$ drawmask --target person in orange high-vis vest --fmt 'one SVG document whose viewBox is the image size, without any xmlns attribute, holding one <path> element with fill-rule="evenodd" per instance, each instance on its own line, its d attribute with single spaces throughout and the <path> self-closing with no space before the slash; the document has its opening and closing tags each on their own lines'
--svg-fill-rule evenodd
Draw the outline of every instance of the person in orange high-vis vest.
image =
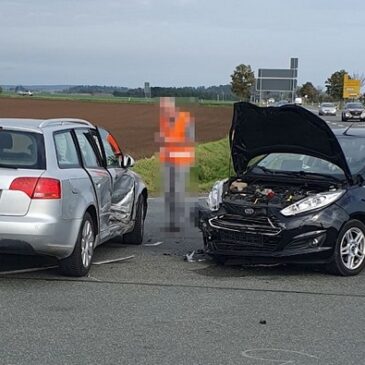
<svg viewBox="0 0 365 365">
<path fill-rule="evenodd" d="M 190 113 L 178 111 L 175 107 L 175 102 L 173 98 L 160 98 L 160 161 L 164 171 L 165 203 L 165 209 L 168 231 L 177 232 L 185 225 L 186 219 L 185 201 L 186 189 L 186 182 L 190 167 L 194 164 L 195 158 L 194 135 L 194 121 Z"/>
</svg>

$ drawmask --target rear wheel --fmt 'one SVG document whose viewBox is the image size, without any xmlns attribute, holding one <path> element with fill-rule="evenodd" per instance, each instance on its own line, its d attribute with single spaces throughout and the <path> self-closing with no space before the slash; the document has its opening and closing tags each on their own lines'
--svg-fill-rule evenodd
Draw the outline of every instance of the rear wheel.
<svg viewBox="0 0 365 365">
<path fill-rule="evenodd" d="M 89 271 L 94 251 L 95 238 L 94 223 L 92 218 L 89 213 L 85 213 L 80 229 L 76 244 L 73 252 L 70 256 L 60 261 L 60 266 L 62 273 L 68 276 L 73 276 L 78 277 L 85 276 Z"/>
<path fill-rule="evenodd" d="M 356 275 L 362 271 L 365 265 L 365 225 L 361 222 L 357 220 L 352 220 L 345 224 L 338 237 L 331 263 L 327 266 L 330 272 L 338 275 L 347 276 Z"/>
<path fill-rule="evenodd" d="M 131 244 L 138 245 L 142 244 L 143 240 L 144 232 L 144 223 L 146 208 L 146 204 L 144 199 L 142 195 L 141 195 L 138 200 L 137 204 L 137 208 L 134 227 L 132 231 L 128 233 L 126 233 L 123 237 L 123 242 L 127 244 Z"/>
</svg>

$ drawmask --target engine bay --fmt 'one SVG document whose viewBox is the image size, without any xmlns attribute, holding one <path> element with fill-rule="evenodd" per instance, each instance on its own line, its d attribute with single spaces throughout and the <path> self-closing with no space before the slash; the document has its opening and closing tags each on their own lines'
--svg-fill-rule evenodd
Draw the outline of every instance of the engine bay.
<svg viewBox="0 0 365 365">
<path fill-rule="evenodd" d="M 341 188 L 332 183 L 325 182 L 311 183 L 302 183 L 290 184 L 283 182 L 269 182 L 254 180 L 250 182 L 240 178 L 235 178 L 227 181 L 224 195 L 224 199 L 233 202 L 241 202 L 246 205 L 268 205 L 283 208 L 292 204 L 309 196 L 317 194 L 321 192 L 335 191 Z"/>
</svg>

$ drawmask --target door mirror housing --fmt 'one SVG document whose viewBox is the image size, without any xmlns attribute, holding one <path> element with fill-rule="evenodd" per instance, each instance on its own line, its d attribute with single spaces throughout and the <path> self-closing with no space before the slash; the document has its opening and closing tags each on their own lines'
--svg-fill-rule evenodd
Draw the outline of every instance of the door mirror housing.
<svg viewBox="0 0 365 365">
<path fill-rule="evenodd" d="M 126 154 L 125 154 L 122 159 L 121 162 L 121 167 L 125 168 L 129 168 L 134 166 L 135 162 L 135 161 L 130 155 Z"/>
</svg>

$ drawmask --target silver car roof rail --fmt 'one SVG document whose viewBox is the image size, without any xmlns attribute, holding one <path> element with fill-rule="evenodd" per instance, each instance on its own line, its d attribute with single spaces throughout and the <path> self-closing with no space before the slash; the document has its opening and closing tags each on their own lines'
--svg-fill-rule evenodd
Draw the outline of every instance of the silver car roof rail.
<svg viewBox="0 0 365 365">
<path fill-rule="evenodd" d="M 91 123 L 85 120 L 80 119 L 68 118 L 58 118 L 54 119 L 48 119 L 43 121 L 39 126 L 39 128 L 44 128 L 44 127 L 61 125 L 68 124 L 81 124 L 86 125 L 92 127 L 94 127 L 95 126 Z"/>
</svg>

